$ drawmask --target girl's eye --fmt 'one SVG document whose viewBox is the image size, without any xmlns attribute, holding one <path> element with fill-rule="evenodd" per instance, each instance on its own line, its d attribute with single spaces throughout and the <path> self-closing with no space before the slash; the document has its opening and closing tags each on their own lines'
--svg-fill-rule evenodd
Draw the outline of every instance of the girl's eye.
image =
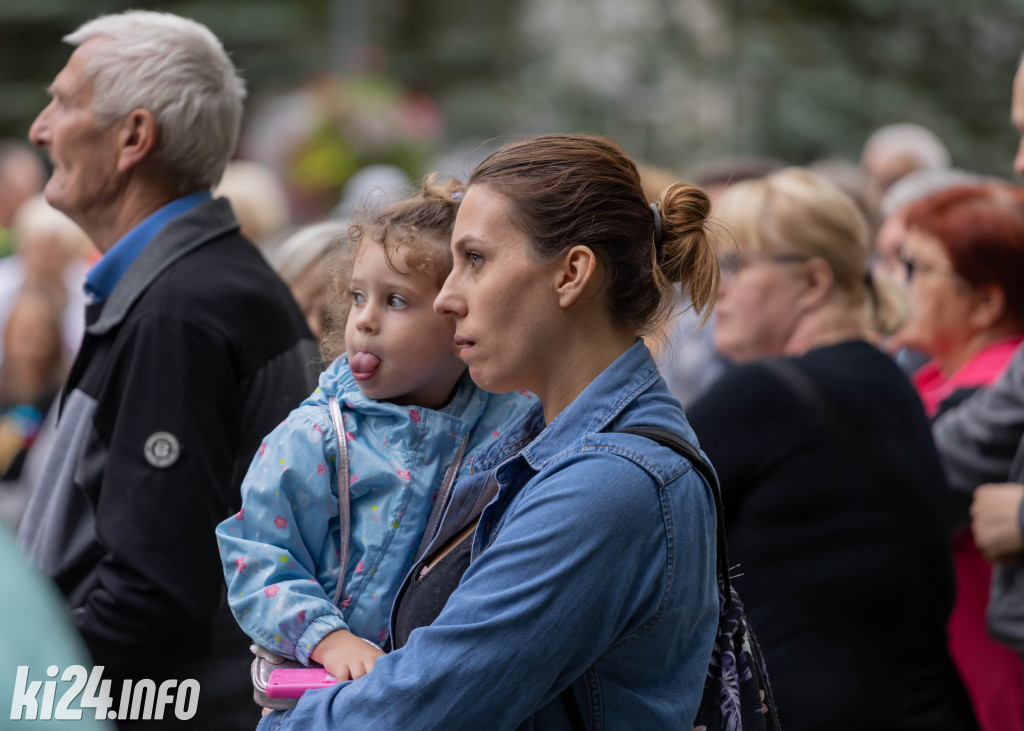
<svg viewBox="0 0 1024 731">
<path fill-rule="evenodd" d="M 365 302 L 365 296 L 362 292 L 356 291 L 351 291 L 350 294 L 353 304 L 360 305 Z"/>
<path fill-rule="evenodd" d="M 465 256 L 469 261 L 471 266 L 475 266 L 483 262 L 483 257 L 478 253 L 474 251 L 466 251 Z"/>
<path fill-rule="evenodd" d="M 402 298 L 396 295 L 390 295 L 387 300 L 387 306 L 394 309 L 400 309 L 406 306 L 406 301 Z"/>
</svg>

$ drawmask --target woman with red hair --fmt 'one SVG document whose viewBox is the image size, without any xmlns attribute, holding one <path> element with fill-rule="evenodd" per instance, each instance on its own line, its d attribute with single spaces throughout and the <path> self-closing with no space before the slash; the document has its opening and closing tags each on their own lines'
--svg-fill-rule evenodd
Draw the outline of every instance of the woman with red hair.
<svg viewBox="0 0 1024 731">
<path fill-rule="evenodd" d="M 934 418 L 978 389 L 994 382 L 1007 366 L 1015 349 L 1024 339 L 1024 191 L 1007 185 L 988 184 L 955 187 L 932 195 L 912 206 L 907 215 L 908 233 L 902 250 L 909 278 L 910 316 L 899 336 L 900 342 L 933 357 L 912 378 L 929 416 Z M 992 570 L 977 549 L 967 527 L 955 533 L 953 546 L 957 581 L 957 598 L 949 624 L 949 649 L 974 705 L 981 728 L 985 731 L 1021 731 L 1021 709 L 1024 704 L 1024 673 L 1019 655 L 989 637 L 984 621 Z"/>
</svg>

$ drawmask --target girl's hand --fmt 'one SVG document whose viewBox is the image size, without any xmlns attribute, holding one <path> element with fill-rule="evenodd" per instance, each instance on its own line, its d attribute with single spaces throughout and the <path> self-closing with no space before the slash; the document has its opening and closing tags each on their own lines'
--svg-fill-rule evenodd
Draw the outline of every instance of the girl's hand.
<svg viewBox="0 0 1024 731">
<path fill-rule="evenodd" d="M 344 628 L 329 633 L 312 651 L 311 658 L 319 663 L 340 681 L 357 679 L 370 672 L 377 658 L 385 653 L 371 643 L 358 637 Z"/>
</svg>

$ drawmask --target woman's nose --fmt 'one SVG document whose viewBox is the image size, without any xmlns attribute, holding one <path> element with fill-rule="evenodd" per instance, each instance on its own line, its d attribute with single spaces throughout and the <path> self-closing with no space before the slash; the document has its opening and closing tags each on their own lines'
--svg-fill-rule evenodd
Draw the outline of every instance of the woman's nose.
<svg viewBox="0 0 1024 731">
<path fill-rule="evenodd" d="M 459 296 L 453 276 L 449 275 L 434 301 L 433 308 L 436 313 L 443 316 L 459 317 L 465 315 L 465 309 L 462 298 Z"/>
</svg>

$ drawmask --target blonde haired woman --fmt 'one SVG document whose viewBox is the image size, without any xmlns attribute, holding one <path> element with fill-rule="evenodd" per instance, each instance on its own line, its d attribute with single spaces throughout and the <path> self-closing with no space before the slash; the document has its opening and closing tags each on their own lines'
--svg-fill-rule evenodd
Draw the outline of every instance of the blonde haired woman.
<svg viewBox="0 0 1024 731">
<path fill-rule="evenodd" d="M 725 231 L 718 243 L 724 269 L 716 313 L 716 346 L 737 363 L 687 414 L 721 478 L 730 558 L 740 564 L 738 585 L 770 666 L 782 724 L 785 729 L 975 729 L 971 708 L 945 648 L 945 626 L 954 596 L 947 526 L 946 485 L 919 399 L 897 365 L 870 342 L 891 313 L 890 301 L 868 277 L 867 228 L 851 201 L 834 187 L 802 169 L 788 169 L 759 180 L 740 183 L 725 192 L 718 207 Z"/>
</svg>

